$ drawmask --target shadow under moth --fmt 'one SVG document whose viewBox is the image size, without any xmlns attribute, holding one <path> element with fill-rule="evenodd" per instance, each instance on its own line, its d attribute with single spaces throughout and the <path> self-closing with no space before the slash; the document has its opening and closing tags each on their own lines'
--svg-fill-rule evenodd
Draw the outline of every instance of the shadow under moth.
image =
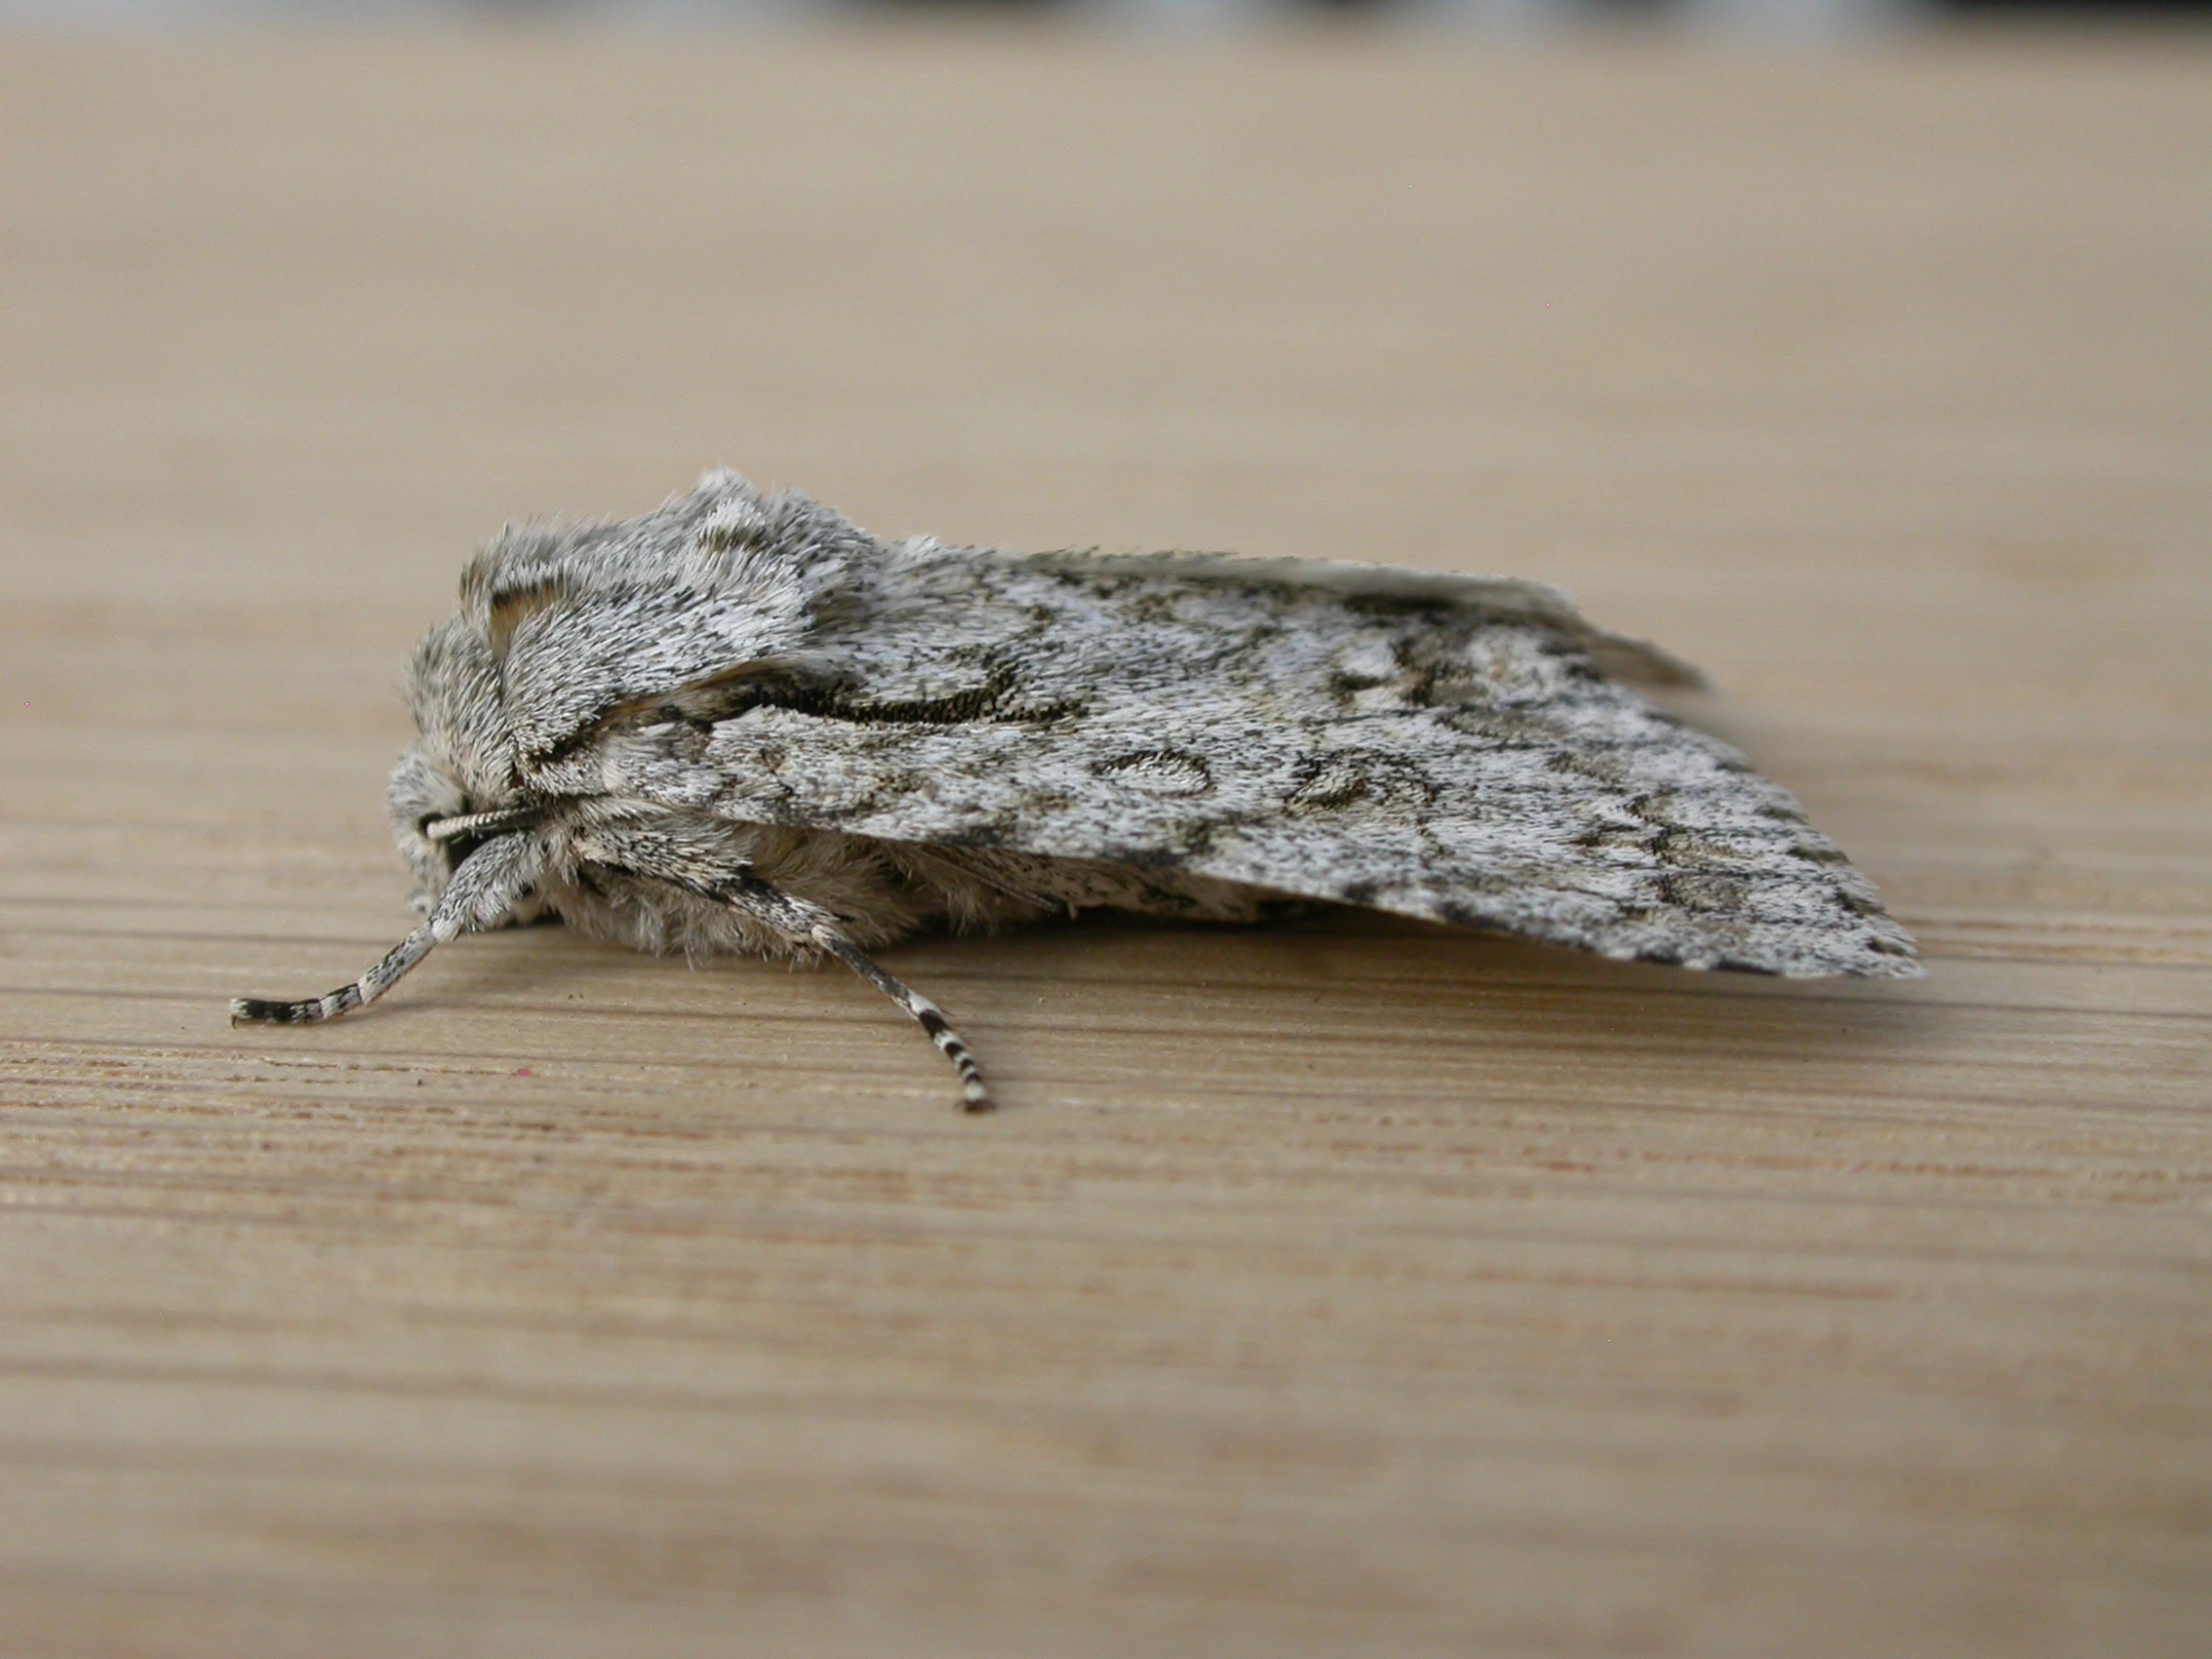
<svg viewBox="0 0 2212 1659">
<path fill-rule="evenodd" d="M 318 1022 L 367 1003 L 456 934 L 544 916 L 644 950 L 839 960 L 906 1010 L 958 1070 L 967 1110 L 991 1105 L 977 1061 L 940 1011 L 864 953 L 932 926 L 982 929 L 1095 907 L 1214 921 L 1256 921 L 1305 900 L 1347 904 L 1565 944 L 1615 957 L 1796 976 L 1920 974 L 1914 942 L 1786 791 L 1622 682 L 1696 684 L 1695 673 L 1650 647 L 1593 629 L 1557 591 L 1536 584 L 1322 561 L 998 551 L 876 539 L 801 493 L 762 496 L 735 473 L 721 472 L 635 521 L 507 529 L 465 569 L 457 611 L 419 643 L 408 686 L 420 737 L 397 764 L 386 800 L 395 839 L 418 879 L 419 926 L 355 982 L 312 1001 L 235 1000 L 233 1021 Z"/>
</svg>

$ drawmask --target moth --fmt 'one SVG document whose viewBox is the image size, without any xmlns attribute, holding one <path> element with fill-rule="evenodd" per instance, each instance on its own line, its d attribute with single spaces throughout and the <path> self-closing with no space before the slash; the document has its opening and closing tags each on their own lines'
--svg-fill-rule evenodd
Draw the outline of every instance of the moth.
<svg viewBox="0 0 2212 1659">
<path fill-rule="evenodd" d="M 1558 591 L 1536 584 L 1334 562 L 1197 555 L 1025 554 L 876 538 L 799 492 L 766 495 L 724 470 L 636 520 L 506 528 L 463 572 L 457 611 L 419 642 L 408 681 L 419 738 L 398 762 L 386 796 L 392 832 L 416 879 L 419 925 L 357 980 L 313 1001 L 235 1000 L 233 1021 L 322 1021 L 373 1001 L 439 945 L 470 931 L 544 917 L 647 951 L 840 960 L 916 1020 L 957 1070 L 967 1110 L 992 1105 L 976 1058 L 935 1006 L 866 954 L 929 927 L 985 929 L 1098 907 L 1212 921 L 1256 921 L 1306 901 L 1353 905 L 1629 958 L 1790 976 L 1919 974 L 1915 943 L 1789 794 L 1629 685 L 1698 683 L 1696 673 L 1653 647 L 1592 628 Z"/>
</svg>

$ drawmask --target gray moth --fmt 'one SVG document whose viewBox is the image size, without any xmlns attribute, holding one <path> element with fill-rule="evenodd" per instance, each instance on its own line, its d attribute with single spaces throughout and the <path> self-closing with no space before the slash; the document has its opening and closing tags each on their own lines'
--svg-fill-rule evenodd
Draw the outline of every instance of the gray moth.
<svg viewBox="0 0 2212 1659">
<path fill-rule="evenodd" d="M 1795 976 L 1920 974 L 1915 943 L 1789 794 L 1627 683 L 1696 684 L 1695 673 L 1651 647 L 1597 630 L 1547 586 L 1346 563 L 1195 555 L 1024 554 L 875 538 L 801 493 L 762 494 L 733 472 L 720 472 L 634 521 L 508 528 L 465 568 L 457 611 L 420 641 L 408 685 L 420 737 L 397 764 L 386 798 L 392 831 L 416 878 L 419 925 L 357 981 L 312 1001 L 236 1000 L 234 1021 L 321 1021 L 372 1001 L 438 945 L 466 932 L 544 916 L 644 950 L 840 960 L 906 1010 L 957 1068 L 967 1109 L 991 1105 L 978 1064 L 941 1012 L 865 954 L 927 928 L 986 929 L 1095 907 L 1213 921 L 1253 921 L 1319 900 L 1544 940 L 1616 957 Z"/>
</svg>

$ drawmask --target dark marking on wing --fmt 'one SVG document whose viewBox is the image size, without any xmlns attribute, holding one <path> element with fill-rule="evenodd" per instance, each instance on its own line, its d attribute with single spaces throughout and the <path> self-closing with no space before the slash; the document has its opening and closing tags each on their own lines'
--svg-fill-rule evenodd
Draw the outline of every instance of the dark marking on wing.
<svg viewBox="0 0 2212 1659">
<path fill-rule="evenodd" d="M 559 574 L 543 574 L 512 588 L 494 591 L 489 597 L 486 630 L 493 661 L 504 663 L 514 634 L 530 617 L 566 601 L 570 593 L 570 584 Z"/>
</svg>

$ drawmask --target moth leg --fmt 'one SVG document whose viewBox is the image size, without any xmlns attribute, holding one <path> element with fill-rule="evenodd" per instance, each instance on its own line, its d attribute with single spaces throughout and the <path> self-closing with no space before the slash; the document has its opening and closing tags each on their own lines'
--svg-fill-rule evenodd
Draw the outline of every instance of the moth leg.
<svg viewBox="0 0 2212 1659">
<path fill-rule="evenodd" d="M 465 930 L 492 925 L 504 916 L 536 877 L 543 855 L 527 834 L 511 833 L 485 842 L 462 861 L 431 914 L 357 980 L 317 998 L 294 1001 L 235 997 L 230 1004 L 231 1023 L 302 1023 L 328 1020 L 374 1000 L 440 945 Z"/>
<path fill-rule="evenodd" d="M 437 941 L 428 921 L 414 929 L 358 979 L 318 998 L 288 1001 L 242 997 L 231 1000 L 231 1023 L 301 1023 L 328 1020 L 374 1000 L 431 952 Z"/>
<path fill-rule="evenodd" d="M 715 883 L 711 890 L 715 896 L 798 943 L 809 944 L 833 956 L 904 1010 L 928 1035 L 939 1051 L 949 1060 L 961 1078 L 963 1110 L 974 1114 L 993 1110 L 994 1104 L 973 1054 L 936 1005 L 877 964 L 851 941 L 829 910 L 794 896 L 749 873 Z"/>
</svg>

